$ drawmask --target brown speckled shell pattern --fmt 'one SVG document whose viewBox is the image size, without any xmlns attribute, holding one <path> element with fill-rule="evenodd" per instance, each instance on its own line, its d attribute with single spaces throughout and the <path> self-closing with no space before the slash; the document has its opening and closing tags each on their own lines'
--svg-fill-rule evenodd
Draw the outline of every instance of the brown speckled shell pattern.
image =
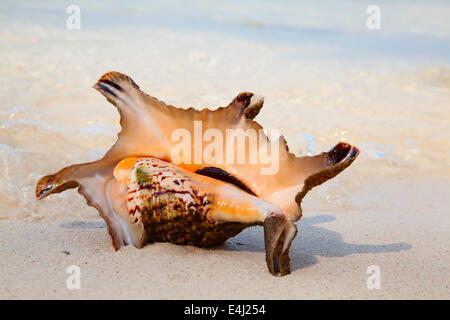
<svg viewBox="0 0 450 320">
<path fill-rule="evenodd" d="M 137 161 L 132 170 L 127 202 L 130 221 L 134 223 L 143 223 L 146 233 L 146 239 L 150 242 L 170 242 L 176 244 L 192 245 L 204 247 L 217 245 L 236 235 L 245 228 L 253 224 L 238 223 L 234 222 L 218 223 L 207 214 L 210 209 L 210 202 L 207 194 L 192 183 L 191 178 L 174 171 L 171 166 L 156 159 L 145 158 Z M 137 178 L 136 171 L 138 169 L 145 173 L 144 178 Z"/>
</svg>

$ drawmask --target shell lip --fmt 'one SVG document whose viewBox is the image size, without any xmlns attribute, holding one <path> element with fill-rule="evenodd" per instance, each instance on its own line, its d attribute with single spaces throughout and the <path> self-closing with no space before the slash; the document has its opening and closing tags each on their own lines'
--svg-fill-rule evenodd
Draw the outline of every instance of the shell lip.
<svg viewBox="0 0 450 320">
<path fill-rule="evenodd" d="M 50 191 L 53 187 L 54 186 L 49 186 L 45 188 L 41 190 L 42 189 L 36 188 L 36 198 L 40 200 L 41 199 L 42 199 L 47 195 L 48 191 Z"/>
<path fill-rule="evenodd" d="M 333 166 L 339 163 L 345 162 L 351 160 L 352 160 L 357 157 L 359 153 L 359 149 L 347 143 L 341 142 L 340 142 L 330 151 L 328 156 L 327 158 L 327 162 L 328 166 Z"/>
</svg>

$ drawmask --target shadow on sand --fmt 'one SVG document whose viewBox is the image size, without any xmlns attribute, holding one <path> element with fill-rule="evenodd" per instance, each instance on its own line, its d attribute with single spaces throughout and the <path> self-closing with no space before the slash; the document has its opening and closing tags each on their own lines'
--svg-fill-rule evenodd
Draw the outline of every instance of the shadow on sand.
<svg viewBox="0 0 450 320">
<path fill-rule="evenodd" d="M 315 256 L 336 257 L 341 257 L 357 253 L 368 254 L 388 252 L 396 252 L 410 249 L 412 246 L 406 243 L 378 244 L 354 244 L 344 242 L 341 234 L 337 232 L 316 225 L 336 220 L 335 217 L 328 215 L 320 215 L 311 217 L 305 217 L 300 220 L 297 225 L 299 231 L 291 246 L 290 252 L 291 264 L 291 271 L 306 268 L 315 264 L 319 261 Z M 235 237 L 228 240 L 224 244 L 214 247 L 203 249 L 210 250 L 227 250 L 240 251 L 265 252 L 263 233 L 263 227 L 248 228 Z M 103 221 L 86 221 L 74 220 L 60 225 L 60 227 L 67 229 L 81 229 L 104 228 L 107 227 Z"/>
<path fill-rule="evenodd" d="M 344 242 L 341 234 L 337 232 L 316 225 L 322 223 L 329 222 L 337 219 L 329 215 L 320 215 L 318 216 L 302 218 L 297 224 L 299 231 L 293 242 L 290 250 L 291 266 L 291 271 L 306 268 L 315 264 L 319 261 L 315 256 L 336 257 L 341 257 L 357 253 L 368 254 L 388 252 L 396 252 L 410 249 L 412 247 L 409 243 L 373 244 L 354 244 Z M 239 235 L 229 240 L 218 248 L 230 250 L 265 252 L 263 237 L 261 236 L 262 228 L 249 228 Z"/>
</svg>

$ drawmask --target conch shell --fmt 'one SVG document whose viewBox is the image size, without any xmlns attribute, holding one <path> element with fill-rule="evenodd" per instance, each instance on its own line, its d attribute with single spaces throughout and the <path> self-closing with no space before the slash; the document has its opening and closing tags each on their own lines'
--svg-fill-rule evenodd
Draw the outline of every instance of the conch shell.
<svg viewBox="0 0 450 320">
<path fill-rule="evenodd" d="M 300 219 L 302 214 L 300 205 L 303 198 L 310 189 L 335 176 L 351 164 L 359 154 L 359 150 L 346 143 L 339 143 L 328 152 L 311 157 L 297 157 L 289 152 L 284 137 L 271 141 L 266 135 L 259 124 L 253 120 L 263 106 L 263 99 L 248 92 L 241 93 L 226 107 L 210 110 L 181 109 L 164 103 L 142 92 L 131 78 L 117 72 L 111 72 L 102 76 L 94 86 L 110 102 L 116 106 L 120 114 L 121 131 L 116 142 L 102 159 L 92 162 L 73 165 L 40 179 L 36 188 L 36 197 L 41 199 L 51 194 L 77 187 L 80 194 L 84 196 L 88 205 L 95 207 L 106 222 L 115 250 L 126 244 L 140 248 L 147 242 L 162 241 L 200 246 L 210 246 L 220 244 L 249 226 L 264 225 L 267 264 L 270 272 L 275 275 L 290 274 L 289 247 L 297 232 L 294 222 Z M 210 132 L 209 140 L 215 139 L 215 143 L 230 132 L 240 135 L 255 131 L 253 142 L 256 146 L 228 143 L 216 144 L 213 153 L 210 146 L 196 140 L 192 143 L 183 143 L 182 157 L 173 150 L 180 147 L 179 138 L 185 134 L 196 136 L 200 128 L 201 132 Z M 269 162 L 247 160 L 263 154 L 277 161 L 276 170 L 271 170 Z M 242 155 L 246 161 L 232 161 Z M 243 141 L 251 141 L 249 136 Z"/>
</svg>

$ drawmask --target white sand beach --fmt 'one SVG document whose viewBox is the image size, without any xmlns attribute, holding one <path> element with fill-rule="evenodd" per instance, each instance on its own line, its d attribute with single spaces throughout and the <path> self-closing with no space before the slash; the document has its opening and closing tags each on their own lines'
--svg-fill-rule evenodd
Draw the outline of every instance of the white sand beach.
<svg viewBox="0 0 450 320">
<path fill-rule="evenodd" d="M 281 278 L 274 277 L 268 273 L 265 261 L 263 230 L 259 227 L 248 229 L 222 246 L 211 249 L 207 249 L 163 243 L 151 244 L 139 250 L 133 247 L 126 247 L 114 252 L 102 220 L 95 218 L 73 218 L 0 220 L 1 284 L 0 298 L 7 299 L 255 299 L 437 299 L 448 298 L 450 282 L 449 257 L 450 244 L 448 212 L 445 207 L 448 203 L 448 192 L 429 192 L 433 188 L 450 189 L 450 183 L 443 184 L 437 179 L 393 179 L 388 185 L 372 184 L 354 196 L 360 198 L 371 192 L 377 195 L 371 200 L 384 204 L 379 207 L 363 207 L 338 213 L 328 210 L 315 210 L 312 202 L 318 197 L 311 197 L 305 204 L 305 217 L 298 222 L 299 233 L 290 250 L 292 274 Z M 372 265 L 379 265 L 381 277 L 380 289 L 369 290 L 367 286 L 367 268 Z M 66 269 L 72 264 L 80 267 L 80 289 L 68 290 Z M 416 185 L 406 192 L 412 180 Z M 420 201 L 422 197 L 428 198 L 427 202 Z"/>
<path fill-rule="evenodd" d="M 81 28 L 77 31 L 66 28 L 67 5 L 46 1 L 3 1 L 0 5 L 0 298 L 5 299 L 306 299 L 450 299 L 450 25 L 450 5 L 444 1 L 417 3 L 380 1 L 382 22 L 380 30 L 367 30 L 366 25 L 366 4 L 344 1 L 339 7 L 330 0 L 317 5 L 300 2 L 296 4 L 249 1 L 242 9 L 236 1 L 196 2 L 187 7 L 177 2 L 138 2 L 132 6 L 113 1 L 106 7 L 80 0 Z M 359 147 L 362 152 L 354 164 L 335 178 L 311 191 L 303 201 L 303 218 L 297 223 L 299 231 L 290 251 L 292 274 L 281 278 L 270 276 L 265 263 L 263 228 L 250 228 L 216 248 L 206 249 L 162 243 L 149 244 L 142 249 L 127 247 L 115 252 L 103 221 L 74 189 L 37 202 L 34 192 L 37 180 L 70 164 L 99 159 L 115 141 L 119 127 L 119 114 L 92 86 L 102 74 L 114 70 L 129 74 L 145 92 L 177 107 L 215 108 L 226 105 L 242 90 L 265 95 L 265 105 L 256 119 L 263 127 L 280 129 L 295 155 L 316 154 L 328 150 L 340 140 Z M 81 289 L 68 290 L 66 269 L 72 265 L 81 267 Z M 369 266 L 379 266 L 381 278 L 380 289 L 368 289 Z"/>
</svg>

